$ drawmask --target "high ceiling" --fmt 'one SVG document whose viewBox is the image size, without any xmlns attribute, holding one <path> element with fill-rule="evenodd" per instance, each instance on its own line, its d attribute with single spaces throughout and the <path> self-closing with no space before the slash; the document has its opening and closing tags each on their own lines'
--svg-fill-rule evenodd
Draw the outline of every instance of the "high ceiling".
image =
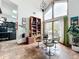
<svg viewBox="0 0 79 59">
<path fill-rule="evenodd" d="M 40 4 L 41 4 L 43 0 L 10 0 L 13 2 L 17 5 L 19 5 L 17 6 L 21 9 L 19 9 L 21 14 L 20 16 L 30 16 L 30 15 L 34 13 L 32 12 L 36 12 L 38 15 L 41 10 L 40 9 Z M 54 0 L 52 0 L 44 0 L 48 6 L 50 3 L 52 3 L 50 2 Z M 62 2 L 67 0 L 55 0 L 55 2 Z"/>
<path fill-rule="evenodd" d="M 29 0 L 31 3 L 33 3 L 31 4 L 32 6 L 34 6 L 35 8 L 40 9 L 40 6 L 43 0 L 31 0 L 31 1 Z M 60 3 L 60 2 L 66 2 L 67 0 L 44 0 L 47 5 L 49 5 L 50 3 L 54 1 L 56 3 L 56 2 L 59 2 Z M 32 2 L 31 1 L 32 1 Z M 32 4 L 33 4 L 33 5 Z"/>
</svg>

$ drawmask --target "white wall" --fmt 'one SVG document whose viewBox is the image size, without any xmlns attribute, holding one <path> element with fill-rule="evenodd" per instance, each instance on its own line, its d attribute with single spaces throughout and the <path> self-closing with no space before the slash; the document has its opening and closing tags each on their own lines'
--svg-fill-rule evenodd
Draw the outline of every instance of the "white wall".
<svg viewBox="0 0 79 59">
<path fill-rule="evenodd" d="M 18 7 L 18 25 L 21 25 L 22 25 L 22 17 L 28 18 L 27 19 L 27 23 L 26 28 L 27 26 L 26 30 L 23 28 L 19 26 L 18 26 L 17 37 L 17 42 L 21 42 L 19 43 L 24 42 L 21 37 L 22 32 L 23 33 L 27 33 L 26 34 L 28 37 L 29 30 L 29 26 L 28 21 L 29 23 L 29 17 L 32 16 L 33 16 L 37 17 L 42 18 L 42 14 L 41 14 L 40 10 L 36 10 L 39 9 L 34 7 L 38 5 L 38 3 L 34 3 L 33 5 L 34 0 L 33 1 L 31 0 L 9 0 L 11 1 L 17 5 Z M 36 12 L 35 16 L 33 13 L 33 12 Z M 36 2 L 38 1 L 36 0 L 35 0 Z"/>
<path fill-rule="evenodd" d="M 79 0 L 69 0 L 68 4 L 69 8 L 68 6 L 69 12 L 68 10 L 69 14 L 68 16 L 69 18 L 69 27 L 70 25 L 70 18 L 74 16 L 79 16 L 79 6 L 78 8 L 79 4 Z M 72 44 L 72 37 L 70 35 L 69 39 L 70 37 L 70 44 Z"/>
<path fill-rule="evenodd" d="M 79 16 L 79 6 L 78 8 L 79 4 L 79 0 L 69 0 L 69 16 L 71 17 L 75 16 Z"/>
</svg>

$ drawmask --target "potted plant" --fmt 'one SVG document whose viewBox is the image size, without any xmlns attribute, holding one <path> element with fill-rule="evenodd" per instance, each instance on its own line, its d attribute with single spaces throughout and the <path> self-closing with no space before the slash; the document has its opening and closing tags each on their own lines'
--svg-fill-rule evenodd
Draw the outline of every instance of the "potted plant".
<svg viewBox="0 0 79 59">
<path fill-rule="evenodd" d="M 68 32 L 68 33 L 72 35 L 72 49 L 75 51 L 79 52 L 79 26 L 74 23 L 69 27 Z"/>
</svg>

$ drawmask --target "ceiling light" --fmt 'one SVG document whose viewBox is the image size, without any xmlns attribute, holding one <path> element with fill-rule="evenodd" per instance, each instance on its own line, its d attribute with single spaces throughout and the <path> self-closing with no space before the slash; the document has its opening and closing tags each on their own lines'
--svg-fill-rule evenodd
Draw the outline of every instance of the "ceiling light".
<svg viewBox="0 0 79 59">
<path fill-rule="evenodd" d="M 0 21 L 0 24 L 4 22 Z"/>
<path fill-rule="evenodd" d="M 42 1 L 41 5 L 40 3 L 40 8 L 42 11 L 43 13 L 47 7 L 47 5 L 45 1 L 43 0 Z"/>
<path fill-rule="evenodd" d="M 15 14 L 17 14 L 17 11 L 15 10 L 11 11 Z"/>
<path fill-rule="evenodd" d="M 5 21 L 4 18 L 0 18 L 0 21 L 4 22 Z"/>
<path fill-rule="evenodd" d="M 16 16 L 12 16 L 12 18 L 16 18 Z"/>
<path fill-rule="evenodd" d="M 36 14 L 36 12 L 33 12 L 33 14 Z"/>
</svg>

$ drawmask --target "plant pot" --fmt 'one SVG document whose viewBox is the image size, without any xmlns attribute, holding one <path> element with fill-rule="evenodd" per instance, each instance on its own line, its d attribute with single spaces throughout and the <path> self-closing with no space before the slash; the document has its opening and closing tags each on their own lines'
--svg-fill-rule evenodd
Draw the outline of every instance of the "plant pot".
<svg viewBox="0 0 79 59">
<path fill-rule="evenodd" d="M 79 52 L 79 46 L 76 46 L 72 45 L 72 50 L 78 52 Z"/>
</svg>

